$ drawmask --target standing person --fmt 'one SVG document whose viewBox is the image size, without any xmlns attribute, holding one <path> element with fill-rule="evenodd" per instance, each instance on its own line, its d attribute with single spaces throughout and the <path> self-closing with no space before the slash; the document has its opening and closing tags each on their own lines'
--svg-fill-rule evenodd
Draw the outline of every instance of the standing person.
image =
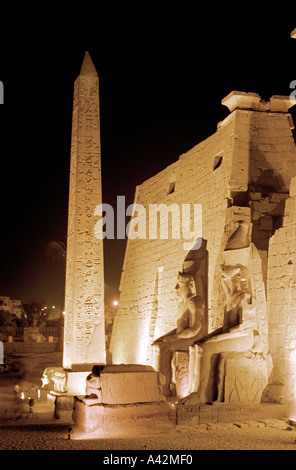
<svg viewBox="0 0 296 470">
<path fill-rule="evenodd" d="M 29 412 L 32 413 L 33 413 L 34 401 L 34 399 L 29 397 L 28 398 Z"/>
<path fill-rule="evenodd" d="M 16 383 L 15 381 L 14 390 L 14 399 L 17 400 L 20 398 L 20 386 L 17 381 Z"/>
</svg>

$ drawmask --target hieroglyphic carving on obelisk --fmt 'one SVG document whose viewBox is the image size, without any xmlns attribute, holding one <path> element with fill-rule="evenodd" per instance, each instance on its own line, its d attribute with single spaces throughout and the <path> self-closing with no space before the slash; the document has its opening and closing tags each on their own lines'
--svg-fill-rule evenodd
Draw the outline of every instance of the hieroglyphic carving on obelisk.
<svg viewBox="0 0 296 470">
<path fill-rule="evenodd" d="M 70 370 L 74 364 L 95 364 L 106 363 L 104 312 L 103 240 L 98 240 L 94 234 L 94 211 L 96 206 L 102 203 L 101 176 L 100 118 L 99 111 L 99 79 L 90 55 L 86 51 L 79 76 L 74 83 L 70 177 L 68 221 L 66 279 L 65 310 L 64 342 L 63 367 Z"/>
</svg>

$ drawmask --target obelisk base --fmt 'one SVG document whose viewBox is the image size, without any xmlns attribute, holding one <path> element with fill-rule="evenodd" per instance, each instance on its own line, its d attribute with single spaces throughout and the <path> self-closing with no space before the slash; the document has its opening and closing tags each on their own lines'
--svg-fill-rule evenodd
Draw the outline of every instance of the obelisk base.
<svg viewBox="0 0 296 470">
<path fill-rule="evenodd" d="M 72 417 L 74 422 L 72 438 L 85 439 L 112 436 L 149 435 L 153 434 L 174 432 L 176 424 L 176 414 L 174 408 L 169 405 L 162 393 L 163 377 L 150 366 L 142 365 L 129 364 L 125 365 L 106 365 L 101 374 L 101 394 L 100 398 L 91 395 L 85 396 L 75 396 L 73 413 Z"/>
<path fill-rule="evenodd" d="M 143 436 L 175 432 L 176 428 L 176 411 L 165 402 L 138 403 L 114 405 L 110 405 L 99 403 L 87 403 L 87 400 L 75 398 L 74 403 L 73 420 L 74 422 L 72 439 L 88 439 L 104 437 L 114 437 Z"/>
<path fill-rule="evenodd" d="M 47 395 L 47 403 L 52 409 L 53 414 L 54 418 L 59 419 L 65 420 L 70 423 L 72 422 L 72 416 L 74 404 L 74 395 L 71 395 L 65 392 L 60 392 L 50 391 Z"/>
<path fill-rule="evenodd" d="M 47 396 L 47 402 L 52 406 L 55 419 L 68 418 L 70 422 L 71 420 L 74 403 L 74 396 L 84 396 L 86 388 L 86 378 L 91 372 L 93 364 L 89 365 L 78 365 L 72 368 L 77 370 L 64 370 L 63 374 L 65 378 L 65 382 L 62 388 L 57 387 L 57 390 L 50 391 L 50 392 Z M 56 388 L 56 377 L 54 377 L 55 386 Z"/>
<path fill-rule="evenodd" d="M 86 381 L 87 376 L 91 373 L 92 368 L 90 366 L 90 369 L 82 371 L 74 371 L 72 370 L 67 372 L 67 384 L 66 389 L 68 393 L 68 394 L 77 395 L 85 395 Z"/>
</svg>

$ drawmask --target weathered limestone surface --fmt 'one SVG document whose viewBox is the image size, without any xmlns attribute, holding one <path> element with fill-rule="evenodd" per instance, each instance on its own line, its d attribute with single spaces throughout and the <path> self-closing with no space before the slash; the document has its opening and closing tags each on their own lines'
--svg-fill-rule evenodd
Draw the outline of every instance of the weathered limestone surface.
<svg viewBox="0 0 296 470">
<path fill-rule="evenodd" d="M 177 272 L 181 269 L 184 260 L 188 252 L 183 249 L 183 239 L 153 240 L 147 239 L 140 240 L 128 240 L 121 282 L 120 306 L 115 319 L 111 341 L 112 360 L 116 363 L 153 363 L 152 351 L 150 345 L 157 338 L 175 327 L 178 311 L 178 302 L 174 293 Z M 216 320 L 211 313 L 215 302 L 214 285 L 214 275 L 223 235 L 229 190 L 228 184 L 233 150 L 234 123 L 232 119 L 226 126 L 208 139 L 195 147 L 173 164 L 158 174 L 141 184 L 136 190 L 135 201 L 147 207 L 151 204 L 202 204 L 202 220 L 197 221 L 201 224 L 203 237 L 207 239 L 210 253 L 209 266 L 209 280 L 208 291 L 214 295 L 209 295 L 208 302 L 209 328 L 211 329 Z M 213 170 L 215 155 L 223 155 L 223 164 L 215 171 Z M 175 191 L 168 195 L 168 189 L 171 181 L 175 181 Z M 219 213 L 220 217 L 215 216 Z"/>
<path fill-rule="evenodd" d="M 233 92 L 222 101 L 230 108 L 231 113 L 218 125 L 217 132 L 181 156 L 179 160 L 137 187 L 135 195 L 135 203 L 140 203 L 148 209 L 149 204 L 202 204 L 202 237 L 207 243 L 208 258 L 206 282 L 208 334 L 223 326 L 224 316 L 223 298 L 219 289 L 225 243 L 238 228 L 242 220 L 252 222 L 251 240 L 257 250 L 253 263 L 253 272 L 256 285 L 256 297 L 258 305 L 256 320 L 264 354 L 268 353 L 268 325 L 266 319 L 266 292 L 268 245 L 271 236 L 280 225 L 291 179 L 296 173 L 295 145 L 291 129 L 293 125 L 288 109 L 291 104 L 287 97 L 273 96 L 269 102 L 262 101 L 258 95 L 239 92 Z M 188 251 L 184 250 L 183 239 L 149 239 L 147 230 L 147 239 L 128 240 L 121 280 L 120 306 L 115 320 L 111 342 L 111 354 L 114 363 L 138 363 L 156 365 L 152 342 L 175 327 L 178 313 L 178 301 L 174 294 L 177 272 L 181 270 Z M 174 182 L 174 191 L 170 190 Z M 194 220 L 191 213 L 191 225 Z"/>
<path fill-rule="evenodd" d="M 79 77 L 75 80 L 72 126 L 70 181 L 67 246 L 66 285 L 65 306 L 64 351 L 63 362 L 64 368 L 71 369 L 73 365 L 80 364 L 105 363 L 106 358 L 105 347 L 104 302 L 103 242 L 95 237 L 94 228 L 97 221 L 94 216 L 95 207 L 102 202 L 101 189 L 101 160 L 99 105 L 99 80 L 94 66 L 88 53 L 86 52 Z"/>
<path fill-rule="evenodd" d="M 196 393 L 192 393 L 185 401 L 186 404 L 208 403 L 214 401 L 233 403 L 242 403 L 238 391 L 232 402 L 231 395 L 237 387 L 236 381 L 233 375 L 233 367 L 231 372 L 229 369 L 232 359 L 236 368 L 240 362 L 240 358 L 244 358 L 245 353 L 254 347 L 254 333 L 251 327 L 249 329 L 237 331 L 234 329 L 228 333 L 218 335 L 208 340 L 205 344 L 201 344 L 202 352 L 202 368 L 200 374 L 199 382 L 196 386 Z M 248 379 L 248 372 L 246 369 L 244 372 L 246 382 Z M 249 363 L 247 365 L 251 371 L 254 364 Z M 243 392 L 248 393 L 248 389 Z M 237 383 L 241 382 L 238 378 Z M 268 384 L 266 380 L 265 386 Z M 247 403 L 250 403 L 249 398 Z"/>
<path fill-rule="evenodd" d="M 101 392 L 97 397 L 90 395 L 74 399 L 73 419 L 75 424 L 74 431 L 77 437 L 82 433 L 90 434 L 94 433 L 98 436 L 119 435 L 164 432 L 170 432 L 175 430 L 176 418 L 174 410 L 167 404 L 161 392 L 162 384 L 161 374 L 155 371 L 149 366 L 128 364 L 130 365 L 107 365 L 100 375 Z"/>
<path fill-rule="evenodd" d="M 270 336 L 270 350 L 273 357 L 274 366 L 271 380 L 273 387 L 273 398 L 278 401 L 285 396 L 289 402 L 295 402 L 296 398 L 296 273 L 295 269 L 296 261 L 296 177 L 292 177 L 290 185 L 290 196 L 285 202 L 285 208 L 283 226 L 277 230 L 270 240 L 269 245 L 268 272 L 267 294 L 268 296 L 268 313 Z"/>
<path fill-rule="evenodd" d="M 104 404 L 119 404 L 142 403 L 161 400 L 160 390 L 158 386 L 158 372 L 143 372 L 132 372 L 128 373 L 122 372 L 109 373 L 107 372 L 101 374 L 102 400 Z"/>
<path fill-rule="evenodd" d="M 214 403 L 211 405 L 206 404 L 196 405 L 190 405 L 178 404 L 176 408 L 177 418 L 177 424 L 187 424 L 192 420 L 193 424 L 224 423 L 231 423 L 254 420 L 255 421 L 277 419 L 287 416 L 287 407 L 284 405 L 266 403 L 258 405 L 251 405 L 243 404 L 243 405 L 219 403 Z"/>
<path fill-rule="evenodd" d="M 222 358 L 222 361 L 225 360 L 225 371 L 224 398 L 224 403 L 241 404 L 260 404 L 263 393 L 268 383 L 268 376 L 265 358 L 258 354 L 249 352 L 241 354 L 236 352 Z"/>
<path fill-rule="evenodd" d="M 84 402 L 76 400 L 73 413 L 74 429 L 74 438 L 84 437 L 108 437 L 134 435 L 138 436 L 142 435 L 174 432 L 176 424 L 176 415 L 175 411 L 171 409 L 167 403 L 138 403 L 127 405 L 95 405 L 89 406 Z"/>
</svg>

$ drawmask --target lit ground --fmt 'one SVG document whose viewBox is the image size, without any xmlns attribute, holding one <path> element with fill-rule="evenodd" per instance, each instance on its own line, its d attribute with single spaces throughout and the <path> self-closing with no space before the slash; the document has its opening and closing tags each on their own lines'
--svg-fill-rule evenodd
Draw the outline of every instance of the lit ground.
<svg viewBox="0 0 296 470">
<path fill-rule="evenodd" d="M 46 398 L 46 391 L 41 392 L 41 400 L 35 402 L 34 410 L 31 415 L 26 400 L 20 407 L 14 399 L 13 390 L 15 378 L 2 375 L 0 379 L 0 450 L 101 450 L 110 455 L 109 451 L 122 450 L 157 450 L 161 451 L 178 450 L 186 450 L 188 454 L 190 450 L 296 450 L 296 427 L 290 426 L 285 419 L 271 419 L 223 424 L 194 425 L 190 424 L 178 426 L 173 434 L 165 435 L 153 435 L 146 437 L 131 437 L 119 439 L 104 438 L 93 440 L 68 440 L 68 423 L 52 418 L 52 411 L 47 407 Z M 59 364 L 60 355 L 42 355 L 38 356 L 27 356 L 21 359 L 25 364 L 26 372 L 19 381 L 22 388 L 26 393 L 34 384 L 41 385 L 40 374 L 44 367 L 44 362 L 48 365 Z"/>
<path fill-rule="evenodd" d="M 279 421 L 274 427 L 268 426 L 258 428 L 247 424 L 242 428 L 229 424 L 202 425 L 193 427 L 185 426 L 179 427 L 174 434 L 153 436 L 144 438 L 106 439 L 88 440 L 67 440 L 67 425 L 57 424 L 42 425 L 34 424 L 25 425 L 19 424 L 0 426 L 0 450 L 111 450 L 203 450 L 296 450 L 296 430 L 286 430 Z"/>
</svg>

